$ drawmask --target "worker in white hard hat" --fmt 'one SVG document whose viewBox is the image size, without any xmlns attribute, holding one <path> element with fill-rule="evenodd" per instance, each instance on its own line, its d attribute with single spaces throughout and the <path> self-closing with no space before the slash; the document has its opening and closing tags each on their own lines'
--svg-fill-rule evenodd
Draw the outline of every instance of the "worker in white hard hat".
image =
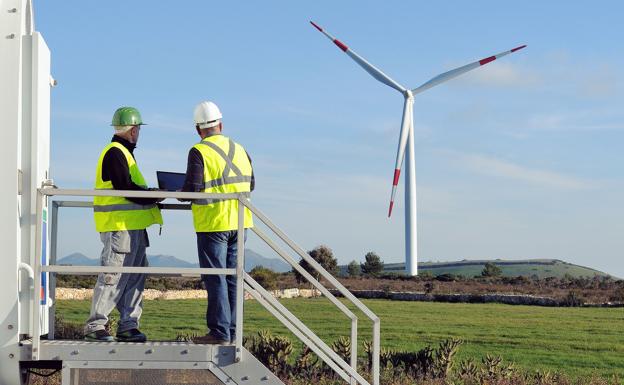
<svg viewBox="0 0 624 385">
<path fill-rule="evenodd" d="M 196 106 L 194 113 L 195 129 L 201 140 L 189 150 L 185 183 L 181 191 L 190 192 L 231 193 L 244 193 L 248 195 L 254 188 L 255 182 L 250 158 L 243 147 L 223 134 L 222 114 L 215 103 L 208 101 L 203 101 Z M 211 199 L 209 200 L 193 200 L 192 205 L 193 220 L 197 238 L 199 263 L 202 268 L 236 268 L 237 258 L 238 200 Z M 206 335 L 194 339 L 195 343 L 216 344 L 228 344 L 234 341 L 236 329 L 236 277 L 232 275 L 201 275 L 208 295 L 208 304 L 206 316 L 208 331 Z M 245 229 L 253 226 L 251 212 L 245 207 L 244 224 Z"/>
</svg>

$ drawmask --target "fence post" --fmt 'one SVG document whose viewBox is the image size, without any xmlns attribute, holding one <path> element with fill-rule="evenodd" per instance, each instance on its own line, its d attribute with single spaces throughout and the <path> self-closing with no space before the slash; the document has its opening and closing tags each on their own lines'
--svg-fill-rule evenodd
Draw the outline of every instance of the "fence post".
<svg viewBox="0 0 624 385">
<path fill-rule="evenodd" d="M 37 191 L 36 206 L 35 247 L 31 254 L 35 254 L 31 259 L 34 272 L 34 286 L 32 295 L 33 299 L 32 303 L 33 307 L 31 311 L 32 317 L 32 349 L 31 347 L 32 360 L 38 360 L 40 349 L 40 322 L 41 300 L 41 276 L 42 272 L 41 265 L 42 241 L 42 221 L 43 201 L 44 197 L 38 189 Z"/>
<path fill-rule="evenodd" d="M 49 217 L 50 229 L 50 254 L 49 265 L 56 265 L 57 259 L 57 247 L 58 225 L 58 213 L 59 205 L 58 201 L 51 201 L 52 210 Z M 52 301 L 49 311 L 48 339 L 53 341 L 55 332 L 55 306 L 56 302 L 55 298 L 56 292 L 56 273 L 49 273 L 49 295 Z"/>
<path fill-rule="evenodd" d="M 244 250 L 245 244 L 244 221 L 244 214 L 245 206 L 243 200 L 242 195 L 239 195 L 238 200 L 238 226 L 237 241 L 236 292 L 236 305 L 236 328 L 235 351 L 235 361 L 240 362 L 242 355 L 243 325 L 244 288 L 243 286 L 244 274 Z"/>
</svg>

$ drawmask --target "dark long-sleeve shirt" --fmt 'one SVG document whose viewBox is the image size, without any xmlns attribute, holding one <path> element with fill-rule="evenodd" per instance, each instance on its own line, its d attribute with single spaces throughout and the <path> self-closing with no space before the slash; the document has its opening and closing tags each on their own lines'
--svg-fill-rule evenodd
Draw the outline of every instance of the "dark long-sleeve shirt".
<svg viewBox="0 0 624 385">
<path fill-rule="evenodd" d="M 185 181 L 181 191 L 186 192 L 200 192 L 204 190 L 204 162 L 200 151 L 195 148 L 191 148 L 188 155 L 186 175 Z M 253 191 L 255 187 L 255 178 L 252 168 L 251 183 L 250 189 Z M 247 153 L 248 158 L 251 164 L 251 159 Z"/>
<path fill-rule="evenodd" d="M 104 157 L 102 167 L 102 181 L 111 181 L 115 190 L 141 190 L 146 191 L 147 189 L 134 183 L 131 179 L 128 164 L 124 154 L 120 149 L 114 147 L 109 149 Z M 131 154 L 134 158 L 133 152 L 136 145 L 114 134 L 111 142 L 116 142 L 122 144 Z M 131 202 L 143 205 L 153 204 L 157 202 L 157 199 L 151 198 L 133 198 L 127 197 Z"/>
</svg>

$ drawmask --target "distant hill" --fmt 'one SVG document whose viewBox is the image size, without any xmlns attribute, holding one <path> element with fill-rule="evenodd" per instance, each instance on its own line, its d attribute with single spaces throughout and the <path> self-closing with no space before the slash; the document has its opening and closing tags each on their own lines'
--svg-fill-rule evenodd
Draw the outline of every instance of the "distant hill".
<svg viewBox="0 0 624 385">
<path fill-rule="evenodd" d="M 155 267 L 170 267 L 189 268 L 198 267 L 198 263 L 191 263 L 177 258 L 173 256 L 167 255 L 148 255 L 148 261 L 150 266 Z"/>
<path fill-rule="evenodd" d="M 285 262 L 281 259 L 273 258 L 268 258 L 261 255 L 257 253 L 250 249 L 246 249 L 245 254 L 245 270 L 250 271 L 254 267 L 258 266 L 262 266 L 270 269 L 276 272 L 286 272 L 291 270 L 291 266 Z"/>
<path fill-rule="evenodd" d="M 285 272 L 291 270 L 290 265 L 280 259 L 272 258 L 267 258 L 257 253 L 250 249 L 245 249 L 245 270 L 249 271 L 256 266 L 263 266 L 271 269 L 277 272 Z M 187 268 L 198 267 L 199 263 L 191 263 L 169 255 L 148 255 L 149 265 L 153 267 L 176 267 Z M 81 253 L 73 253 L 57 260 L 58 265 L 71 265 L 96 266 L 100 264 L 99 259 L 94 258 L 90 258 Z"/>
<path fill-rule="evenodd" d="M 62 265 L 67 265 L 88 266 L 96 266 L 100 264 L 98 259 L 93 259 L 88 257 L 81 253 L 76 252 L 66 256 L 57 260 L 57 264 Z"/>
<path fill-rule="evenodd" d="M 418 264 L 418 270 L 419 274 L 428 272 L 435 276 L 443 274 L 449 274 L 462 275 L 468 277 L 472 277 L 480 274 L 484 267 L 485 263 L 491 262 L 500 267 L 504 276 L 523 276 L 530 277 L 536 274 L 539 278 L 552 277 L 562 278 L 567 274 L 573 277 L 578 277 L 609 276 L 609 274 L 588 267 L 577 265 L 556 259 L 538 259 L 516 260 L 507 260 L 497 259 L 495 260 L 466 260 L 450 262 L 423 262 Z M 404 263 L 389 263 L 384 265 L 384 272 L 391 273 L 402 273 L 404 269 Z"/>
</svg>

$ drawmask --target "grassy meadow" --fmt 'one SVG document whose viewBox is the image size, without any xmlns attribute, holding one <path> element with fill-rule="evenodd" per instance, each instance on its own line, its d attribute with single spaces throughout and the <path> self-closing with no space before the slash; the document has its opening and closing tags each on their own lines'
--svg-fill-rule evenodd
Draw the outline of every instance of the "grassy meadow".
<svg viewBox="0 0 624 385">
<path fill-rule="evenodd" d="M 416 351 L 429 344 L 434 345 L 447 338 L 459 338 L 465 341 L 458 354 L 458 360 L 472 358 L 478 361 L 487 354 L 501 356 L 504 361 L 516 363 L 519 367 L 531 370 L 538 369 L 563 372 L 573 377 L 595 374 L 624 378 L 624 308 L 557 308 L 487 304 L 461 304 L 363 300 L 365 304 L 382 319 L 382 348 Z M 205 334 L 205 300 L 200 300 L 145 301 L 141 327 L 150 339 L 175 339 L 178 334 Z M 286 299 L 281 302 L 327 342 L 331 342 L 341 336 L 349 336 L 350 322 L 327 299 Z M 298 341 L 256 301 L 245 301 L 245 335 L 263 329 L 290 336 L 292 341 Z M 90 301 L 57 301 L 57 313 L 67 321 L 83 323 L 88 314 Z M 370 339 L 371 325 L 362 314 L 356 313 L 360 317 L 359 340 Z"/>
</svg>

